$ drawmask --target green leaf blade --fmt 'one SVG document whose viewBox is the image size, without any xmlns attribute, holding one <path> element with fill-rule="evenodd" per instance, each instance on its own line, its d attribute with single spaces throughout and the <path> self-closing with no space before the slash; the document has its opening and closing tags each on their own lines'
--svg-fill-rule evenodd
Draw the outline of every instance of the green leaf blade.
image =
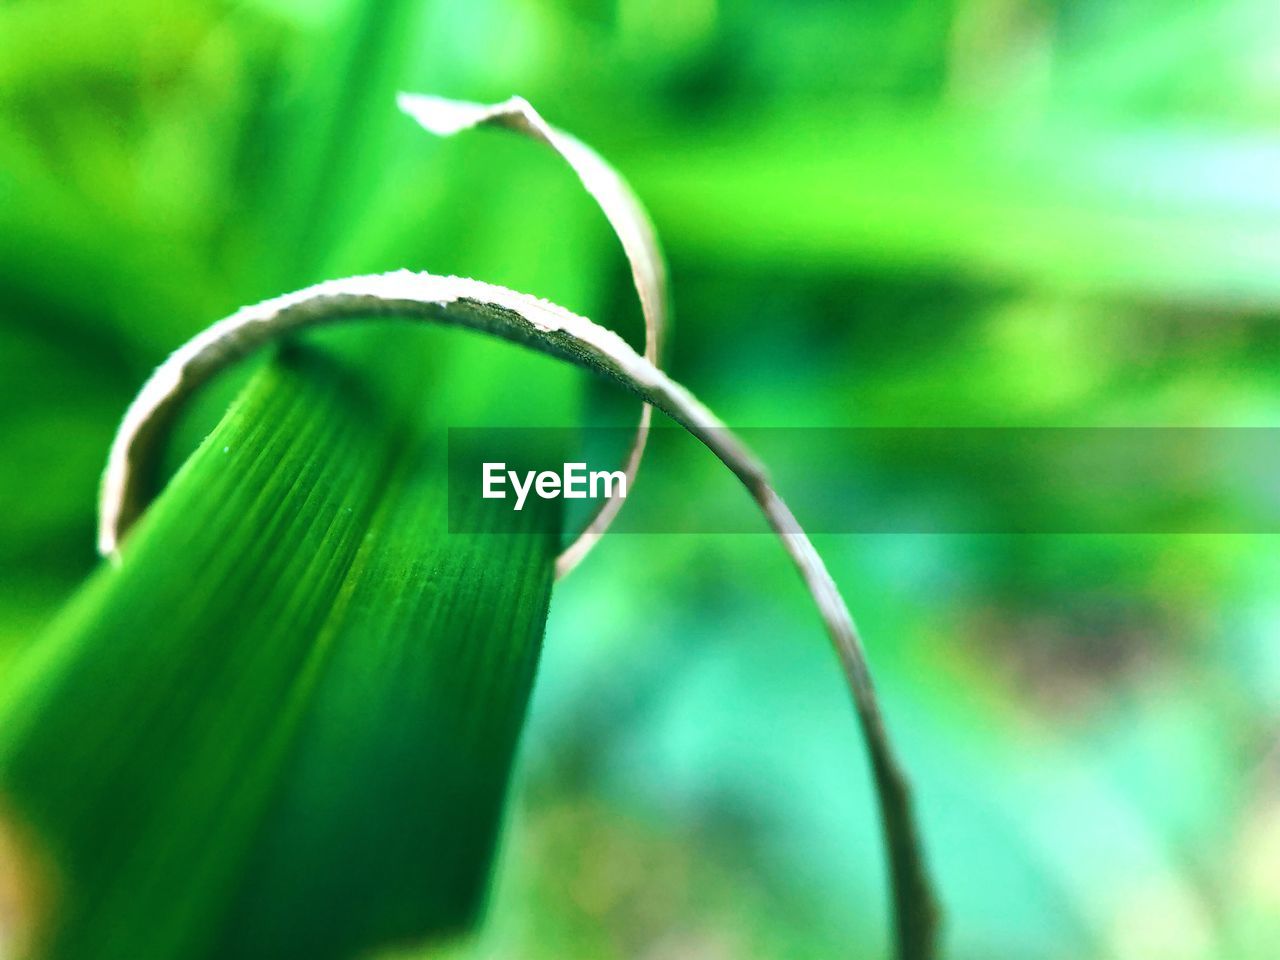
<svg viewBox="0 0 1280 960">
<path fill-rule="evenodd" d="M 513 514 L 511 530 L 457 537 L 445 531 L 443 442 L 407 407 L 408 378 L 389 388 L 363 366 L 305 350 L 288 352 L 253 381 L 240 402 L 172 482 L 126 547 L 121 569 L 103 571 L 13 672 L 0 693 L 0 793 L 20 835 L 34 838 L 50 892 L 38 940 L 40 957 L 129 958 L 212 956 L 338 957 L 466 926 L 483 894 L 505 785 L 545 622 L 560 516 L 551 510 Z"/>
</svg>

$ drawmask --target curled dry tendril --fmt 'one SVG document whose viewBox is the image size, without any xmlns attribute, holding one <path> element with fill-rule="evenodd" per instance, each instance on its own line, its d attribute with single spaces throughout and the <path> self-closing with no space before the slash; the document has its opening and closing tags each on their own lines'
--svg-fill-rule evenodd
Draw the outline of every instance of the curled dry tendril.
<svg viewBox="0 0 1280 960">
<path fill-rule="evenodd" d="M 868 749 L 882 823 L 892 889 L 897 955 L 902 960 L 927 960 L 935 955 L 937 911 L 906 779 L 893 751 L 881 716 L 861 640 L 845 602 L 815 548 L 771 483 L 763 466 L 714 414 L 658 366 L 665 316 L 664 269 L 649 219 L 625 182 L 606 162 L 579 141 L 549 126 L 519 97 L 493 107 L 403 94 L 400 107 L 429 130 L 443 136 L 486 123 L 507 127 L 548 144 L 570 164 L 612 224 L 628 257 L 646 321 L 645 348 L 641 355 L 613 332 L 550 302 L 475 280 L 405 271 L 332 280 L 247 307 L 211 326 L 178 349 L 152 375 L 128 409 L 112 445 L 101 491 L 98 540 L 103 554 L 115 555 L 126 532 L 145 507 L 139 483 L 172 416 L 198 387 L 233 361 L 272 341 L 307 328 L 378 316 L 461 326 L 509 340 L 568 361 L 612 379 L 640 398 L 644 406 L 625 471 L 633 479 L 644 449 L 652 407 L 661 410 L 701 440 L 744 484 L 795 564 L 816 605 L 845 675 Z M 610 525 L 621 500 L 608 501 L 558 560 L 557 573 L 562 575 L 579 562 Z"/>
</svg>

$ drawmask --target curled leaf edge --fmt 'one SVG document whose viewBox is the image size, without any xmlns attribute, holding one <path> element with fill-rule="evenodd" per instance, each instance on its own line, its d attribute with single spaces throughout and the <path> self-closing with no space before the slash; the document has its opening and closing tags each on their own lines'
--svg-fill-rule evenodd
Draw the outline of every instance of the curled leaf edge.
<svg viewBox="0 0 1280 960">
<path fill-rule="evenodd" d="M 629 265 L 644 320 L 644 356 L 659 367 L 667 323 L 666 270 L 654 227 L 643 205 L 624 178 L 593 149 L 571 135 L 547 123 L 525 99 L 516 95 L 501 103 L 483 104 L 428 95 L 402 92 L 396 97 L 399 109 L 433 135 L 447 137 L 481 126 L 498 126 L 549 146 L 574 171 L 587 193 L 595 200 L 621 245 Z M 556 559 L 555 576 L 559 580 L 572 571 L 607 532 L 625 501 L 619 492 L 603 500 L 584 528 Z M 633 486 L 644 454 L 652 423 L 652 406 L 643 401 L 639 420 L 623 465 L 627 490 Z"/>
</svg>

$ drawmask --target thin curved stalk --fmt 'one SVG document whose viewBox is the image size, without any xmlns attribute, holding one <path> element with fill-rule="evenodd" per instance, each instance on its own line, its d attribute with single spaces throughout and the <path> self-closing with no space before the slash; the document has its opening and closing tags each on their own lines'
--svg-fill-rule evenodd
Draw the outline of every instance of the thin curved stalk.
<svg viewBox="0 0 1280 960">
<path fill-rule="evenodd" d="M 99 550 L 112 555 L 144 506 L 139 484 L 153 456 L 161 430 L 188 397 L 219 370 L 264 344 L 307 328 L 370 317 L 396 317 L 472 328 L 553 355 L 607 376 L 675 419 L 706 445 L 745 485 L 799 570 L 815 602 L 843 670 L 868 748 L 886 845 L 892 888 L 898 956 L 904 960 L 927 960 L 935 955 L 936 907 L 906 781 L 887 736 L 859 635 L 845 602 L 814 547 L 770 482 L 765 468 L 708 408 L 613 332 L 550 302 L 475 280 L 403 271 L 328 281 L 245 308 L 205 330 L 172 354 L 153 374 L 129 408 L 111 448 L 100 501 Z"/>
<path fill-rule="evenodd" d="M 666 271 L 654 228 L 643 206 L 624 179 L 599 154 L 573 136 L 549 125 L 528 102 L 518 95 L 498 104 L 485 105 L 426 95 L 401 93 L 398 98 L 399 108 L 431 133 L 446 137 L 479 126 L 499 126 L 548 145 L 574 170 L 587 192 L 595 199 L 619 240 L 627 258 L 641 306 L 645 329 L 645 358 L 659 367 L 666 324 Z M 557 558 L 556 578 L 562 578 L 580 563 L 607 530 L 625 502 L 619 491 L 604 501 L 579 535 Z M 646 447 L 653 410 L 646 401 L 623 468 L 628 482 L 625 489 L 631 489 Z"/>
</svg>

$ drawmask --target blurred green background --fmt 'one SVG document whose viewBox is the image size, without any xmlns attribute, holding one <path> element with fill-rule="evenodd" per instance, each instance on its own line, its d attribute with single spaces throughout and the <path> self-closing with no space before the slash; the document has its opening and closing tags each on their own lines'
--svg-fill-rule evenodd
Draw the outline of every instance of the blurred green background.
<svg viewBox="0 0 1280 960">
<path fill-rule="evenodd" d="M 0 664 L 41 628 L 92 568 L 95 487 L 113 429 L 137 386 L 170 349 L 235 306 L 332 276 L 402 267 L 468 275 L 547 297 L 637 337 L 638 311 L 617 244 L 569 172 L 538 147 L 494 134 L 437 143 L 394 110 L 400 88 L 486 101 L 518 93 L 615 163 L 651 209 L 670 260 L 676 323 L 669 368 L 730 423 L 747 426 L 1267 426 L 1280 417 L 1280 8 L 1260 0 L 956 0 L 944 1 L 523 0 L 181 2 L 10 0 L 0 8 Z M 819 544 L 865 633 L 889 720 L 911 775 L 945 909 L 950 958 L 1272 958 L 1280 938 L 1280 600 L 1280 555 L 1271 536 L 876 536 L 822 536 Z M 885 889 L 877 827 L 856 727 L 816 617 L 783 553 L 765 536 L 612 537 L 556 592 L 485 927 L 461 952 L 486 957 L 801 958 L 885 955 Z M 426 387 L 463 421 L 491 371 L 541 363 L 461 334 L 446 334 Z M 172 454 L 179 461 L 233 389 L 222 385 Z M 568 373 L 563 383 L 596 410 L 611 394 Z M 803 475 L 774 464 L 782 493 Z M 542 420 L 563 423 L 563 405 L 549 400 Z"/>
</svg>

